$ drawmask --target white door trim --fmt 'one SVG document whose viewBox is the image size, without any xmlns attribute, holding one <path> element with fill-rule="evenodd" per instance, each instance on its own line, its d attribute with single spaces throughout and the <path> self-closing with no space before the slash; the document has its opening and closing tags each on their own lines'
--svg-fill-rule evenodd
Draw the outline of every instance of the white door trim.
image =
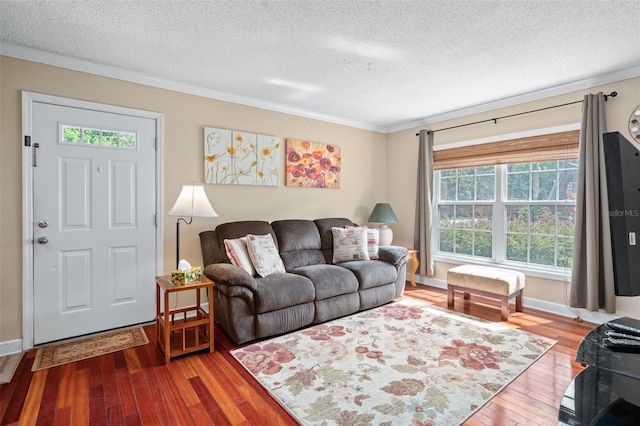
<svg viewBox="0 0 640 426">
<path fill-rule="evenodd" d="M 32 147 L 25 146 L 25 137 L 33 135 L 33 106 L 36 102 L 133 116 L 152 119 L 156 122 L 157 147 L 156 152 L 156 264 L 158 276 L 163 270 L 163 237 L 162 190 L 163 186 L 162 175 L 162 165 L 163 117 L 161 113 L 121 107 L 23 91 L 22 96 L 22 159 L 22 227 L 23 234 L 22 247 L 23 260 L 22 265 L 23 311 L 22 351 L 27 350 L 34 347 L 33 276 L 33 182 Z M 155 277 L 149 277 L 150 281 Z"/>
</svg>

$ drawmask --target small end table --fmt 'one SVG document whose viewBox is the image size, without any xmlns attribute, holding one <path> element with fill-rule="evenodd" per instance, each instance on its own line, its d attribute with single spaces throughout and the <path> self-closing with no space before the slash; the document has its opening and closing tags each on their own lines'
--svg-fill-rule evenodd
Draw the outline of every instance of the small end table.
<svg viewBox="0 0 640 426">
<path fill-rule="evenodd" d="M 171 281 L 171 276 L 156 276 L 156 334 L 158 347 L 164 358 L 165 364 L 169 363 L 171 358 L 204 349 L 208 349 L 211 354 L 214 350 L 214 326 L 213 322 L 214 314 L 213 295 L 215 283 L 203 275 L 199 280 L 182 286 L 176 285 Z M 196 289 L 196 305 L 173 309 L 169 308 L 169 294 Z M 202 308 L 200 289 L 207 289 L 209 313 Z M 175 321 L 175 314 L 183 314 L 182 320 Z M 164 296 L 162 310 L 160 301 L 162 292 Z"/>
<path fill-rule="evenodd" d="M 407 260 L 411 263 L 410 276 L 410 282 L 412 287 L 416 287 L 415 278 L 415 274 L 418 269 L 419 265 L 419 261 L 417 256 L 418 250 L 413 249 L 409 249 L 408 252 Z"/>
</svg>

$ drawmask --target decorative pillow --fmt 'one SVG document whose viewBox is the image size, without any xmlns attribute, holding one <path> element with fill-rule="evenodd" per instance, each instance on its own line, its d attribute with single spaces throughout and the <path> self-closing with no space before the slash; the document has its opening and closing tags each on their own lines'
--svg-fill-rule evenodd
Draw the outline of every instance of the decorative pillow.
<svg viewBox="0 0 640 426">
<path fill-rule="evenodd" d="M 249 234 L 247 237 L 247 245 L 250 258 L 257 272 L 261 277 L 265 277 L 274 273 L 281 273 L 285 272 L 285 268 L 281 258 L 280 257 L 271 234 L 261 235 L 255 235 Z"/>
<path fill-rule="evenodd" d="M 224 242 L 226 253 L 229 258 L 231 263 L 247 271 L 250 275 L 254 276 L 256 272 L 250 259 L 247 247 L 247 236 L 235 239 L 225 239 Z"/>
<path fill-rule="evenodd" d="M 375 260 L 379 259 L 379 231 L 376 227 L 372 229 L 365 226 L 363 227 L 367 229 L 367 249 L 370 260 Z M 344 227 L 347 228 L 354 228 L 349 226 Z"/>
<path fill-rule="evenodd" d="M 367 229 L 363 227 L 347 227 L 343 228 L 337 227 L 332 227 L 333 241 L 333 258 L 332 260 L 334 264 L 354 260 L 369 260 L 367 244 Z"/>
<path fill-rule="evenodd" d="M 371 229 L 367 228 L 367 242 L 368 254 L 370 259 L 375 260 L 379 259 L 379 229 Z"/>
</svg>

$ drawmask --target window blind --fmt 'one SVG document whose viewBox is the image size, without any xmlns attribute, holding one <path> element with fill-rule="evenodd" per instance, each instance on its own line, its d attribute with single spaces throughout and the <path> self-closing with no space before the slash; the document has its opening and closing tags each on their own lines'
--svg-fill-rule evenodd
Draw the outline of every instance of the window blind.
<svg viewBox="0 0 640 426">
<path fill-rule="evenodd" d="M 537 162 L 576 159 L 578 157 L 580 130 L 569 131 L 508 140 L 497 142 L 446 149 L 434 151 L 434 170 L 474 167 L 510 163 Z"/>
</svg>

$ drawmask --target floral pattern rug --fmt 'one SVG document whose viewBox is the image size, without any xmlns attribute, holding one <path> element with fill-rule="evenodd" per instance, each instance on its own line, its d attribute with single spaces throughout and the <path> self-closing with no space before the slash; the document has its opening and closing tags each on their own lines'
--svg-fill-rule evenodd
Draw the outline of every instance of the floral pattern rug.
<svg viewBox="0 0 640 426">
<path fill-rule="evenodd" d="M 432 306 L 416 300 L 407 299 L 234 350 L 231 354 L 303 425 L 455 425 L 463 422 L 553 346 L 555 341 L 505 326 Z"/>
</svg>

